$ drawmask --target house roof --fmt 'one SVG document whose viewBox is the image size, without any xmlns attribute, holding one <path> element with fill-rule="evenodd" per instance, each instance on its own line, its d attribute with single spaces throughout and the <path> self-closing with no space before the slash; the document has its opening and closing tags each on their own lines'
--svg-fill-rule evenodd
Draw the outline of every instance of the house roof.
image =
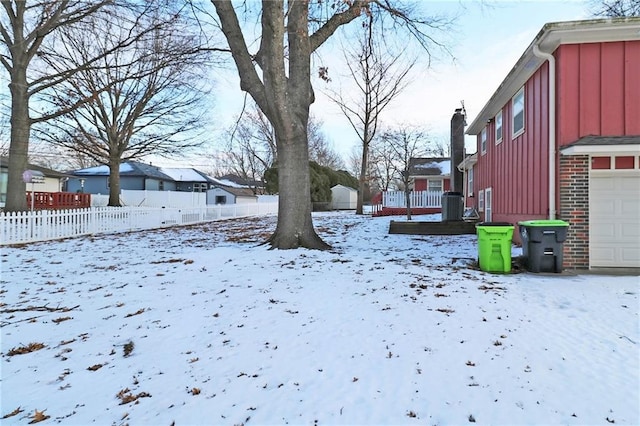
<svg viewBox="0 0 640 426">
<path fill-rule="evenodd" d="M 69 177 L 70 175 L 47 168 L 33 164 L 29 163 L 27 166 L 29 170 L 34 170 L 42 172 L 45 177 L 60 178 Z M 8 168 L 9 162 L 9 157 L 3 156 L 0 159 L 0 167 L 4 168 Z"/>
<path fill-rule="evenodd" d="M 215 179 L 225 185 L 237 187 L 263 187 L 265 186 L 264 182 L 260 181 L 253 180 L 249 180 L 236 175 L 230 174 L 222 176 Z"/>
<path fill-rule="evenodd" d="M 137 176 L 148 177 L 167 181 L 184 182 L 204 182 L 217 183 L 214 179 L 209 177 L 205 174 L 193 168 L 162 168 L 140 162 L 132 161 L 128 161 L 120 164 L 119 170 L 120 176 Z M 110 173 L 108 165 L 101 165 L 70 172 L 76 176 L 108 176 Z"/>
<path fill-rule="evenodd" d="M 191 168 L 160 168 L 160 171 L 174 180 L 178 182 L 208 182 L 215 183 L 214 179 L 209 177 L 205 174 L 195 169 Z"/>
<path fill-rule="evenodd" d="M 451 172 L 451 159 L 448 157 L 432 157 L 430 158 L 411 158 L 409 162 L 409 176 L 448 176 Z"/>
<path fill-rule="evenodd" d="M 636 136 L 602 136 L 590 135 L 581 138 L 572 143 L 565 146 L 560 149 L 561 153 L 565 155 L 588 154 L 612 154 L 622 152 L 627 152 L 640 153 L 640 135 Z"/>
<path fill-rule="evenodd" d="M 464 159 L 461 163 L 457 165 L 457 169 L 460 171 L 472 169 L 473 167 L 477 162 L 477 153 L 472 153 L 474 154 L 467 154 Z"/>
<path fill-rule="evenodd" d="M 357 192 L 357 189 L 340 184 L 337 184 L 332 187 L 331 186 L 331 190 L 335 189 L 339 189 L 343 188 L 348 190 L 350 192 Z"/>
<path fill-rule="evenodd" d="M 515 94 L 546 60 L 538 57 L 534 53 L 534 46 L 538 46 L 541 52 L 552 53 L 562 44 L 576 44 L 633 40 L 640 40 L 640 17 L 630 17 L 628 18 L 602 19 L 549 23 L 545 24 L 531 43 L 527 48 L 487 103 L 469 126 L 466 133 L 470 135 L 478 135 L 486 125 Z"/>
<path fill-rule="evenodd" d="M 236 196 L 253 197 L 257 197 L 250 188 L 241 188 L 222 185 L 216 185 L 215 188 L 219 188 L 224 190 Z"/>
<path fill-rule="evenodd" d="M 150 177 L 168 181 L 174 180 L 169 176 L 161 172 L 159 168 L 152 165 L 134 161 L 128 161 L 120 164 L 119 171 L 120 176 L 137 176 Z M 107 164 L 73 171 L 70 173 L 76 176 L 107 176 L 111 173 Z"/>
</svg>

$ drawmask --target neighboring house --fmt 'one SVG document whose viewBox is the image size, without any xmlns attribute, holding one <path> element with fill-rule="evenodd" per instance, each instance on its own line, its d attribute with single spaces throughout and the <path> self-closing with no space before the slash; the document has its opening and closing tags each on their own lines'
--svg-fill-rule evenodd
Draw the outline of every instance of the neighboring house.
<svg viewBox="0 0 640 426">
<path fill-rule="evenodd" d="M 121 164 L 119 169 L 120 177 L 120 186 L 122 190 L 176 191 L 183 192 L 205 192 L 213 185 L 217 183 L 214 179 L 207 176 L 202 172 L 192 168 L 161 168 L 152 165 L 134 161 L 129 161 Z M 67 182 L 67 192 L 83 192 L 95 194 L 109 194 L 109 179 L 110 171 L 107 165 L 93 167 L 79 170 L 68 173 L 74 176 Z"/>
<path fill-rule="evenodd" d="M 409 162 L 409 177 L 413 191 L 434 191 L 441 192 L 448 191 L 450 187 L 451 161 L 450 157 L 436 157 L 434 158 L 411 158 Z"/>
<path fill-rule="evenodd" d="M 640 267 L 640 18 L 621 18 L 545 24 L 467 130 L 467 134 L 477 135 L 477 162 L 472 168 L 474 198 L 482 220 L 515 223 L 531 219 L 561 219 L 571 223 L 564 247 L 564 268 L 620 267 Z M 516 226 L 515 241 L 520 240 Z"/>
<path fill-rule="evenodd" d="M 160 168 L 160 171 L 166 175 L 171 177 L 175 182 L 175 191 L 192 192 L 205 192 L 217 183 L 214 179 L 195 169 L 191 168 Z"/>
<path fill-rule="evenodd" d="M 331 209 L 338 210 L 355 210 L 357 206 L 357 190 L 353 188 L 338 184 L 331 188 L 332 195 L 331 204 Z"/>
<path fill-rule="evenodd" d="M 157 167 L 144 163 L 133 161 L 129 161 L 121 164 L 119 169 L 120 179 L 120 186 L 122 190 L 176 190 L 176 183 L 173 178 L 165 174 Z M 68 173 L 74 176 L 67 181 L 67 192 L 81 192 L 95 194 L 109 194 L 109 179 L 110 171 L 108 165 L 101 165 L 93 167 L 77 170 Z"/>
<path fill-rule="evenodd" d="M 451 157 L 430 157 L 428 158 L 410 158 L 408 170 L 409 175 L 410 199 L 411 210 L 413 214 L 427 214 L 440 213 L 442 209 L 442 194 L 451 189 Z M 372 203 L 375 207 L 373 214 L 377 216 L 406 214 L 406 195 L 404 191 L 385 191 L 372 197 Z"/>
<path fill-rule="evenodd" d="M 32 164 L 28 164 L 28 170 L 31 170 L 42 173 L 44 179 L 42 183 L 28 183 L 26 189 L 29 193 L 31 191 L 54 193 L 61 191 L 65 180 L 70 177 L 69 175 L 50 169 Z M 4 156 L 0 157 L 0 206 L 4 206 L 6 200 L 8 173 L 9 158 Z"/>
<path fill-rule="evenodd" d="M 207 204 L 212 204 L 216 205 L 221 204 L 235 204 L 256 203 L 258 202 L 258 198 L 251 189 L 238 187 L 220 185 L 218 184 L 207 191 Z"/>
</svg>

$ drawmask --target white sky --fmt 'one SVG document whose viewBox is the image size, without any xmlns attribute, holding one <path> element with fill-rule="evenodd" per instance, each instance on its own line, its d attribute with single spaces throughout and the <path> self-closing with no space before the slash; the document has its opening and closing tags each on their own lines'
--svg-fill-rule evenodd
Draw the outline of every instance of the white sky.
<svg viewBox="0 0 640 426">
<path fill-rule="evenodd" d="M 582 0 L 546 1 L 502 1 L 488 0 L 482 1 L 446 1 L 424 2 L 425 6 L 437 13 L 460 14 L 451 36 L 449 47 L 455 59 L 440 56 L 428 70 L 423 69 L 414 74 L 411 86 L 389 106 L 382 118 L 383 123 L 390 126 L 401 123 L 425 126 L 435 141 L 448 144 L 450 119 L 455 109 L 464 101 L 470 123 L 544 24 L 550 22 L 584 19 L 588 17 L 586 2 Z M 211 111 L 211 141 L 214 146 L 222 140 L 222 132 L 231 125 L 242 108 L 243 94 L 240 90 L 235 68 L 230 67 L 229 71 L 212 73 L 216 78 Z M 312 106 L 312 113 L 324 122 L 323 130 L 337 151 L 346 159 L 353 147 L 358 145 L 357 137 L 338 108 L 327 100 L 321 91 L 327 85 L 316 78 L 315 85 L 317 102 Z M 156 165 L 168 167 L 201 167 L 212 163 L 200 154 L 191 158 L 168 160 L 160 158 L 149 158 Z M 335 86 L 341 73 L 338 62 L 343 56 L 335 53 L 336 45 L 326 45 L 319 50 L 321 57 L 331 63 L 330 72 Z M 474 140 L 467 138 L 467 149 L 470 153 L 476 150 Z M 3 84 L 2 92 L 6 94 L 6 85 Z M 6 81 L 6 75 L 2 72 L 2 80 Z"/>
<path fill-rule="evenodd" d="M 386 125 L 411 124 L 426 126 L 435 141 L 449 143 L 450 117 L 464 100 L 469 124 L 493 93 L 544 24 L 550 22 L 577 20 L 588 18 L 586 2 L 580 1 L 497 1 L 473 2 L 463 1 L 451 1 L 429 2 L 434 11 L 461 15 L 454 27 L 453 43 L 450 47 L 454 59 L 441 56 L 427 71 L 423 69 L 413 76 L 414 82 L 391 104 L 383 115 L 382 120 Z M 324 121 L 323 129 L 336 150 L 346 158 L 353 146 L 358 146 L 358 138 L 339 109 L 321 93 L 325 83 L 317 79 L 314 83 L 317 101 L 312 105 L 312 113 Z M 228 125 L 241 109 L 242 97 L 235 73 L 230 73 L 228 77 L 218 80 L 216 90 L 219 101 L 214 107 L 216 122 Z M 341 55 L 332 55 L 329 47 L 324 47 L 319 50 L 323 58 L 341 59 Z M 475 141 L 467 136 L 467 151 L 475 152 Z M 333 80 L 341 72 L 330 67 L 330 73 Z"/>
<path fill-rule="evenodd" d="M 448 236 L 387 235 L 391 218 L 370 218 L 348 212 L 313 214 L 317 231 L 335 248 L 331 251 L 273 250 L 259 244 L 275 229 L 276 217 L 232 220 L 187 227 L 87 237 L 2 248 L 0 322 L 2 379 L 0 417 L 22 410 L 1 424 L 27 425 L 38 411 L 51 418 L 42 425 L 236 425 L 471 425 L 470 416 L 480 425 L 640 425 L 638 277 L 564 273 L 490 274 L 468 267 L 477 255 L 476 235 Z M 11 351 L 33 343 L 45 346 L 33 352 L 13 355 Z M 124 346 L 131 341 L 133 350 L 124 357 Z M 136 403 L 122 401 L 123 396 L 139 397 Z M 439 214 L 415 219 L 440 220 Z"/>
</svg>

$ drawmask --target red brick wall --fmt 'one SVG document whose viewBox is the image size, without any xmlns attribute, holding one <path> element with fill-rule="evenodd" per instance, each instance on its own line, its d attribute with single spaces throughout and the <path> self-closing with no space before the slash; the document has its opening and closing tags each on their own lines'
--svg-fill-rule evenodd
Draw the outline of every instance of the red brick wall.
<svg viewBox="0 0 640 426">
<path fill-rule="evenodd" d="M 559 218 L 570 223 L 563 249 L 564 261 L 562 266 L 566 269 L 580 269 L 589 267 L 589 155 L 561 156 L 559 163 L 559 197 L 560 201 Z"/>
</svg>

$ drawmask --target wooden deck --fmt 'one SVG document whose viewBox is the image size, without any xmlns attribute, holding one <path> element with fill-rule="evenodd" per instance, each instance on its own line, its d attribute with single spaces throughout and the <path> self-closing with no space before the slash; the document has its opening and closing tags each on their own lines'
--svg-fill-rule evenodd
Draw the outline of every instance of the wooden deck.
<svg viewBox="0 0 640 426">
<path fill-rule="evenodd" d="M 389 234 L 431 235 L 463 235 L 467 234 L 472 235 L 476 234 L 475 223 L 462 221 L 435 222 L 417 221 L 390 221 Z"/>
</svg>

